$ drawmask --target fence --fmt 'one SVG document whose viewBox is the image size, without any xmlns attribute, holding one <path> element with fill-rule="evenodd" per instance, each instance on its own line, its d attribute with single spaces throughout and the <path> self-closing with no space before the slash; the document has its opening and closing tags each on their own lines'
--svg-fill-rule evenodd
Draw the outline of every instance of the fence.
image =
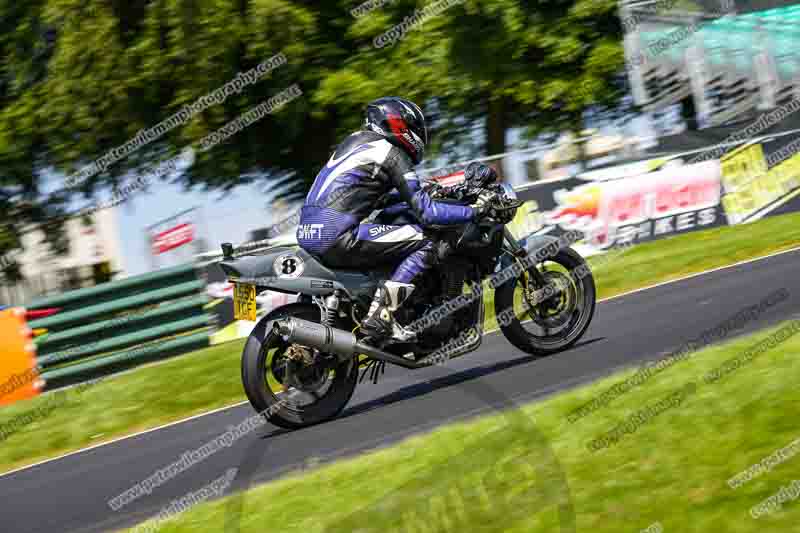
<svg viewBox="0 0 800 533">
<path fill-rule="evenodd" d="M 37 341 L 37 363 L 49 389 L 84 381 L 208 346 L 211 326 L 213 319 L 204 309 L 209 300 L 205 293 L 206 283 L 191 264 L 163 270 L 33 301 L 25 307 L 29 310 L 59 308 L 59 313 L 32 321 L 28 325 L 33 329 L 47 329 L 46 336 Z"/>
</svg>

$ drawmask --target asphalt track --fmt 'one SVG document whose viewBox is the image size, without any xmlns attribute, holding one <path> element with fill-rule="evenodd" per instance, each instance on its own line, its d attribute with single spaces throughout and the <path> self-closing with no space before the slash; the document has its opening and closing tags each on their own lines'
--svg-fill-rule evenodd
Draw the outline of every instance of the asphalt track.
<svg viewBox="0 0 800 533">
<path fill-rule="evenodd" d="M 481 350 L 441 366 L 410 372 L 392 368 L 378 385 L 361 385 L 341 419 L 300 431 L 288 432 L 265 425 L 115 513 L 106 501 L 176 460 L 185 452 L 196 449 L 253 414 L 249 405 L 241 405 L 5 475 L 0 478 L 0 532 L 99 532 L 128 527 L 156 514 L 170 502 L 204 486 L 242 464 L 246 450 L 260 440 L 266 453 L 252 480 L 262 482 L 312 464 L 375 449 L 450 421 L 494 409 L 458 385 L 478 380 L 517 403 L 534 400 L 666 353 L 716 326 L 740 310 L 761 301 L 767 294 L 785 287 L 790 297 L 772 307 L 734 334 L 750 332 L 789 318 L 800 318 L 800 251 L 793 251 L 633 293 L 600 303 L 593 323 L 581 343 L 569 351 L 539 361 L 515 349 L 498 332 L 486 336 Z"/>
</svg>

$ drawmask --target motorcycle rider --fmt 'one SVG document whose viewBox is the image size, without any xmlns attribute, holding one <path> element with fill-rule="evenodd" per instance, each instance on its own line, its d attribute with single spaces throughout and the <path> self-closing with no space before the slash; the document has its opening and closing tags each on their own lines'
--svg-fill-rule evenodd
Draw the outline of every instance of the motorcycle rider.
<svg viewBox="0 0 800 533">
<path fill-rule="evenodd" d="M 430 267 L 437 258 L 433 243 L 424 236 L 422 227 L 432 224 L 442 225 L 467 223 L 483 215 L 489 205 L 483 198 L 470 206 L 433 201 L 421 186 L 413 167 L 421 162 L 429 140 L 425 118 L 420 108 L 409 100 L 397 97 L 384 97 L 369 103 L 366 109 L 365 128 L 350 135 L 338 146 L 315 180 L 302 208 L 297 234 L 298 244 L 333 268 L 367 268 L 386 263 L 399 263 L 390 278 L 377 290 L 361 329 L 367 336 L 378 342 L 391 338 L 401 341 L 413 340 L 415 333 L 395 322 L 394 313 L 414 290 L 413 280 Z M 420 224 L 414 225 L 383 225 L 362 222 L 376 209 L 405 207 L 406 203 Z M 490 167 L 472 164 L 469 169 L 469 175 L 495 173 Z"/>
</svg>

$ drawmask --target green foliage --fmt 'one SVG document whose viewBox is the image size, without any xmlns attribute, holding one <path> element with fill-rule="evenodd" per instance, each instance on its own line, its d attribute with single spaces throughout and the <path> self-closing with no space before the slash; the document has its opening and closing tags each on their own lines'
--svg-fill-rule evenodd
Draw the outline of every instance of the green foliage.
<svg viewBox="0 0 800 533">
<path fill-rule="evenodd" d="M 21 220 L 58 219 L 69 194 L 93 195 L 101 187 L 119 187 L 127 172 L 141 172 L 187 147 L 296 82 L 304 95 L 208 152 L 199 153 L 195 163 L 178 178 L 185 186 L 222 189 L 261 179 L 267 188 L 289 187 L 282 194 L 300 197 L 340 137 L 360 124 L 363 106 L 371 98 L 398 93 L 423 103 L 433 118 L 436 152 L 466 143 L 466 133 L 487 119 L 490 152 L 504 148 L 496 141 L 512 126 L 529 126 L 533 132 L 578 126 L 584 109 L 616 104 L 622 58 L 620 29 L 614 0 L 562 0 L 551 2 L 520 0 L 464 0 L 408 29 L 406 36 L 394 45 L 376 49 L 373 39 L 436 1 L 397 0 L 356 19 L 349 12 L 361 1 L 259 0 L 0 0 L 0 52 L 5 59 L 0 68 L 0 223 L 11 212 L 10 204 L 26 201 L 38 208 L 18 211 Z M 72 189 L 45 197 L 40 191 L 43 172 L 55 170 L 68 176 L 161 121 L 277 53 L 283 53 L 289 61 L 261 78 L 259 82 L 211 107 Z"/>
<path fill-rule="evenodd" d="M 467 1 L 450 7 L 407 32 L 406 37 L 393 46 L 377 49 L 370 47 L 372 37 L 390 29 L 419 8 L 433 2 L 397 2 L 362 18 L 350 28 L 349 34 L 360 46 L 359 53 L 351 55 L 343 66 L 325 80 L 315 100 L 326 105 L 348 106 L 354 112 L 369 98 L 395 92 L 434 105 L 441 113 L 436 124 L 439 134 L 446 136 L 444 148 L 463 141 L 463 132 L 486 121 L 490 136 L 484 152 L 495 153 L 505 150 L 504 134 L 510 127 L 525 126 L 533 133 L 569 128 L 580 129 L 584 110 L 614 108 L 621 96 L 623 56 L 621 44 L 621 28 L 616 15 L 616 1 L 590 1 L 532 2 L 520 0 Z M 493 123 L 499 127 L 498 135 L 492 138 Z"/>
</svg>

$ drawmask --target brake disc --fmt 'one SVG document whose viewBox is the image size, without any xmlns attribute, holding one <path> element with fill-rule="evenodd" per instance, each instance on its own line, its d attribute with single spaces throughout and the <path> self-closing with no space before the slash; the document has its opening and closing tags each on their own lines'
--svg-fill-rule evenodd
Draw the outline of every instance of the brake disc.
<svg viewBox="0 0 800 533">
<path fill-rule="evenodd" d="M 314 361 L 314 354 L 311 348 L 295 344 L 293 344 L 286 350 L 285 357 L 291 360 L 299 362 L 308 365 L 313 365 Z"/>
<path fill-rule="evenodd" d="M 327 379 L 329 374 L 327 365 L 318 362 L 313 349 L 304 346 L 296 345 L 292 345 L 287 349 L 286 356 L 287 360 L 286 371 L 286 384 L 302 391 L 311 392 L 316 391 L 322 387 Z"/>
<path fill-rule="evenodd" d="M 568 316 L 576 301 L 577 295 L 568 275 L 558 271 L 546 271 L 542 272 L 545 283 L 544 288 L 535 289 L 529 285 L 524 294 L 526 302 L 529 307 L 528 312 L 531 319 L 537 322 L 545 322 L 546 327 L 557 327 L 564 316 Z"/>
</svg>

